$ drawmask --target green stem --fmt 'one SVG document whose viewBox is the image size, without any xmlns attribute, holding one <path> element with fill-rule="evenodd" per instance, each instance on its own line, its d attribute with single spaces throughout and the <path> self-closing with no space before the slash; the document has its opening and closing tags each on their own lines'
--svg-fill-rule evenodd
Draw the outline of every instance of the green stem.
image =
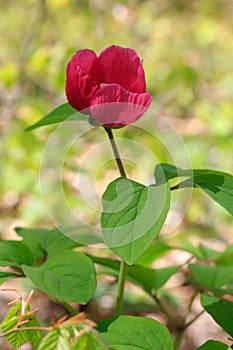
<svg viewBox="0 0 233 350">
<path fill-rule="evenodd" d="M 124 289 L 128 265 L 122 260 L 121 262 L 119 275 L 118 286 L 118 290 L 116 304 L 116 308 L 115 313 L 116 317 L 119 317 L 122 313 L 123 299 L 124 293 Z"/>
<path fill-rule="evenodd" d="M 193 295 L 190 300 L 189 304 L 188 305 L 186 314 L 184 318 L 184 326 L 186 323 L 186 321 L 191 311 L 193 303 L 195 299 L 199 292 L 199 290 L 195 290 L 194 294 Z"/>
<path fill-rule="evenodd" d="M 180 348 L 180 347 L 182 340 L 183 336 L 183 332 L 178 332 L 180 333 L 177 333 L 174 343 L 174 350 L 179 350 Z"/>
<path fill-rule="evenodd" d="M 117 317 L 121 315 L 123 305 L 124 289 L 128 265 L 122 260 L 121 261 L 119 274 L 118 285 L 118 289 L 116 303 L 116 307 L 115 314 Z M 127 178 L 126 174 L 117 146 L 111 129 L 106 127 L 104 128 L 108 135 L 113 151 L 116 162 L 119 172 L 121 176 Z"/>
<path fill-rule="evenodd" d="M 77 315 L 79 312 L 72 307 L 68 302 L 64 301 L 59 301 L 60 304 L 72 315 Z"/>
<path fill-rule="evenodd" d="M 157 293 L 153 293 L 152 296 L 156 302 L 158 306 L 163 313 L 167 318 L 170 324 L 174 331 L 175 336 L 174 343 L 174 350 L 179 350 L 181 344 L 184 331 L 185 328 L 181 326 L 177 325 L 176 321 L 173 318 L 166 309 L 161 301 L 156 294 Z"/>
<path fill-rule="evenodd" d="M 191 320 L 185 325 L 184 330 L 185 330 L 199 318 L 205 311 L 206 310 L 203 310 L 199 313 Z"/>
<path fill-rule="evenodd" d="M 162 312 L 167 318 L 170 323 L 170 324 L 173 328 L 175 331 L 177 328 L 176 323 L 175 321 L 166 309 L 161 301 L 156 294 L 157 293 L 153 293 L 152 296 L 155 301 L 157 304 L 159 308 Z"/>
<path fill-rule="evenodd" d="M 115 141 L 112 131 L 110 128 L 104 127 L 106 128 L 104 128 L 108 135 L 113 151 L 115 158 L 120 174 L 122 177 L 126 177 L 126 173 L 124 169 L 123 163 L 122 163 L 118 149 L 116 144 Z"/>
</svg>

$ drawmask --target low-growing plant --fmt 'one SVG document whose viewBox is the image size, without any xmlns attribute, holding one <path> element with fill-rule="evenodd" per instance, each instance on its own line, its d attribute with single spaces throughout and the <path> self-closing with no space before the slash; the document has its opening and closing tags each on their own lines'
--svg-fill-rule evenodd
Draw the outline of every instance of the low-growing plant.
<svg viewBox="0 0 233 350">
<path fill-rule="evenodd" d="M 171 209 L 171 199 L 174 193 L 185 191 L 196 189 L 203 192 L 233 215 L 233 176 L 224 172 L 207 169 L 184 169 L 176 164 L 154 163 L 154 180 L 147 184 L 143 184 L 128 177 L 114 137 L 113 132 L 139 120 L 147 111 L 151 102 L 151 96 L 146 91 L 145 77 L 142 63 L 135 51 L 111 45 L 98 56 L 92 50 L 81 50 L 76 53 L 68 64 L 66 90 L 68 102 L 58 107 L 35 124 L 29 127 L 28 131 L 43 126 L 58 123 L 63 126 L 69 122 L 74 133 L 71 135 L 61 128 L 59 132 L 73 143 L 75 133 L 79 139 L 80 132 L 75 129 L 80 127 L 82 136 L 89 130 L 101 129 L 107 134 L 114 156 L 119 173 L 114 180 L 109 183 L 102 196 L 102 210 L 100 224 L 102 235 L 98 235 L 99 227 L 82 223 L 75 226 L 63 227 L 56 223 L 53 229 L 41 228 L 17 228 L 16 232 L 21 237 L 20 241 L 0 240 L 0 265 L 5 268 L 0 273 L 0 284 L 15 278 L 27 278 L 33 284 L 34 288 L 44 292 L 54 301 L 63 305 L 68 314 L 46 325 L 41 325 L 36 317 L 37 310 L 30 307 L 33 290 L 25 300 L 17 290 L 18 298 L 12 301 L 13 306 L 0 325 L 2 331 L 0 338 L 4 337 L 15 349 L 29 341 L 34 349 L 43 350 L 75 350 L 82 349 L 95 350 L 106 349 L 137 350 L 179 350 L 184 332 L 206 311 L 229 336 L 233 338 L 233 302 L 230 298 L 233 294 L 233 244 L 220 251 L 201 243 L 197 246 L 185 241 L 178 245 L 170 239 L 168 243 L 160 233 Z M 114 276 L 118 282 L 115 309 L 115 315 L 97 323 L 79 309 L 78 305 L 85 305 L 90 302 L 96 290 L 97 278 L 95 273 Z M 164 324 L 154 319 L 147 317 L 124 315 L 123 305 L 125 285 L 126 280 L 143 290 L 154 302 L 154 310 L 163 314 Z M 182 285 L 190 286 L 190 294 L 188 304 L 184 306 L 181 314 L 163 288 L 167 281 L 174 275 L 183 273 Z M 190 257 L 184 262 L 160 268 L 154 268 L 152 263 L 176 250 L 188 252 Z M 228 350 L 231 346 L 216 340 L 208 340 L 197 350 Z M 55 151 L 50 159 L 61 153 L 62 163 L 65 155 L 53 139 L 52 146 Z M 199 297 L 202 309 L 199 313 L 193 315 L 192 309 L 194 302 Z M 9 291 L 3 285 L 2 290 Z M 176 146 L 171 143 L 171 148 Z M 43 309 L 43 305 L 37 306 Z"/>
</svg>

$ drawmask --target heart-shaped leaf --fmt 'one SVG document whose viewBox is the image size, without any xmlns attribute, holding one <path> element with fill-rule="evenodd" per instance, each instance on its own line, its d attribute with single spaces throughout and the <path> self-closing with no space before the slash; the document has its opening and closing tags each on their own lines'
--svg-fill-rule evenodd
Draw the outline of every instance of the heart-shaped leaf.
<svg viewBox="0 0 233 350">
<path fill-rule="evenodd" d="M 111 250 L 129 264 L 133 264 L 144 252 L 148 247 L 152 241 L 159 233 L 165 221 L 170 205 L 170 190 L 167 183 L 158 186 L 152 185 L 148 187 L 134 181 L 122 177 L 113 181 L 107 188 L 103 196 L 103 211 L 101 219 L 101 223 L 105 242 Z"/>
<path fill-rule="evenodd" d="M 52 255 L 44 264 L 37 268 L 35 267 L 23 266 L 23 270 L 25 274 L 34 284 L 39 289 L 40 289 L 46 293 L 61 300 L 72 301 L 81 304 L 86 304 L 92 296 L 96 287 L 96 276 L 94 266 L 92 260 L 82 253 L 68 250 L 56 255 Z"/>
</svg>

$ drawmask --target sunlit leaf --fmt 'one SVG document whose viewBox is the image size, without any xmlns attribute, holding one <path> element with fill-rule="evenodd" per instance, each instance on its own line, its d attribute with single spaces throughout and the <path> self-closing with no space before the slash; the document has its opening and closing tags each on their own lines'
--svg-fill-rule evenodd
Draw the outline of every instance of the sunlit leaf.
<svg viewBox="0 0 233 350">
<path fill-rule="evenodd" d="M 42 338 L 42 332 L 39 330 L 32 330 L 34 331 L 26 330 L 19 331 L 13 332 L 5 336 L 7 340 L 13 347 L 17 348 L 19 347 L 28 341 L 30 341 L 34 348 L 37 348 Z M 19 316 L 21 312 L 22 303 L 20 302 L 13 306 L 5 318 L 0 326 L 3 333 L 8 332 L 11 330 L 15 329 L 18 322 Z M 22 325 L 22 328 L 27 327 L 39 327 L 40 325 L 35 315 L 33 313 L 32 315 L 26 316 L 22 319 L 29 321 L 24 325 Z M 30 311 L 29 305 L 26 311 Z"/>
<path fill-rule="evenodd" d="M 68 331 L 66 329 L 62 329 L 58 327 L 56 327 L 47 334 L 42 340 L 37 350 L 70 350 L 70 346 L 69 339 L 70 335 Z"/>
<path fill-rule="evenodd" d="M 88 116 L 80 113 L 78 112 L 67 103 L 66 103 L 62 105 L 61 105 L 34 124 L 26 128 L 26 131 L 30 131 L 39 127 L 63 122 L 66 120 L 74 120 L 72 121 L 84 120 L 88 121 Z"/>
<path fill-rule="evenodd" d="M 30 331 L 30 330 L 27 331 L 29 339 L 29 341 L 32 345 L 34 349 L 37 349 L 42 339 L 43 335 L 42 336 L 42 331 L 38 329 L 35 329 Z M 40 326 L 40 324 L 35 316 L 35 315 L 31 316 L 30 317 L 30 322 L 28 322 L 26 326 L 28 327 L 32 327 L 39 328 Z"/>
<path fill-rule="evenodd" d="M 87 334 L 85 334 L 80 337 L 79 338 L 71 348 L 71 350 L 87 350 L 85 349 L 92 350 L 96 350 L 96 347 L 94 335 L 91 333 Z"/>
</svg>

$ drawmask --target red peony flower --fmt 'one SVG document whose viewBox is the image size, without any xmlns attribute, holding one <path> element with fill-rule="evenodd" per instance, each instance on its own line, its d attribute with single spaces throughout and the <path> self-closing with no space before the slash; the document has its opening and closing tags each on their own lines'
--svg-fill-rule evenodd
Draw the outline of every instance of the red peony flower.
<svg viewBox="0 0 233 350">
<path fill-rule="evenodd" d="M 146 93 L 146 86 L 144 70 L 140 59 L 135 51 L 131 49 L 113 45 L 107 48 L 97 57 L 94 51 L 86 49 L 80 50 L 73 56 L 67 67 L 66 93 L 69 104 L 74 108 L 84 114 L 88 114 L 95 118 L 99 123 L 107 127 L 123 126 L 133 123 L 138 119 L 146 112 L 150 105 L 152 98 L 150 94 Z"/>
</svg>

